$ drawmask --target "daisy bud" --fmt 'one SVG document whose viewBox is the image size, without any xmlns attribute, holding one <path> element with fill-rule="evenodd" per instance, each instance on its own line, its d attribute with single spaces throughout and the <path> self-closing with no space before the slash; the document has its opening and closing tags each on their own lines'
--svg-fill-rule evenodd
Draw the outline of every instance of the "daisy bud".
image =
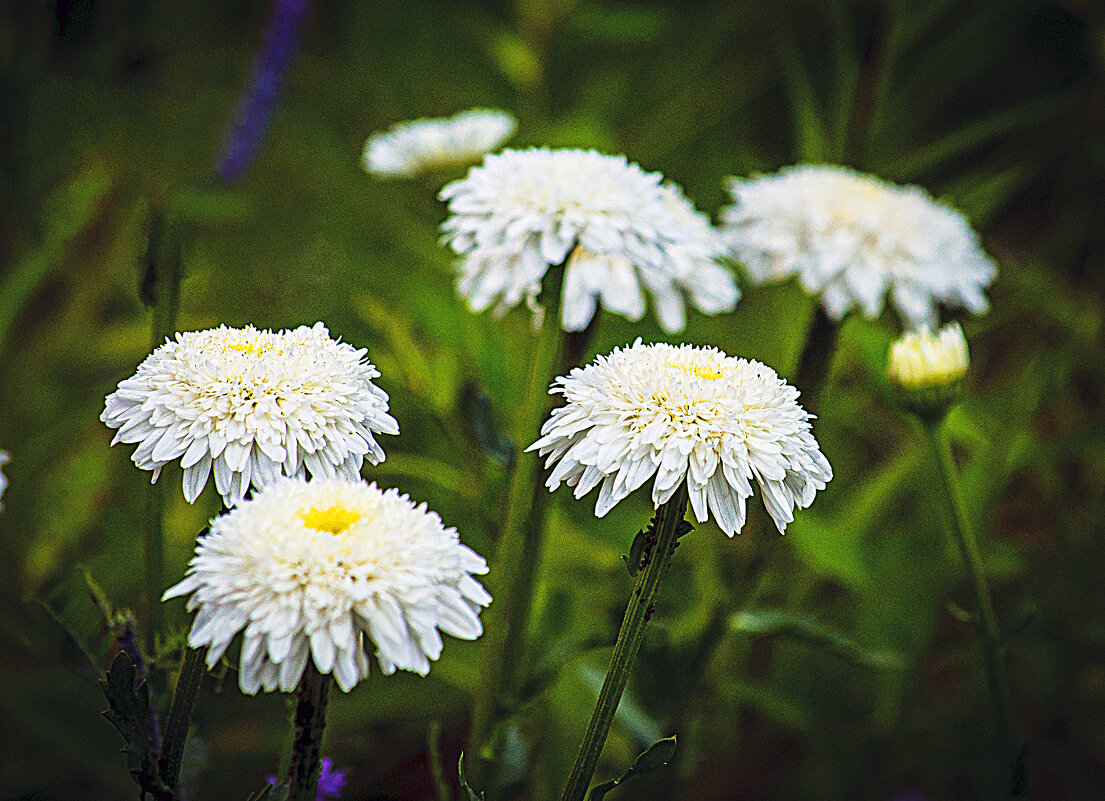
<svg viewBox="0 0 1105 801">
<path fill-rule="evenodd" d="M 935 334 L 926 329 L 906 334 L 891 344 L 887 365 L 887 377 L 898 391 L 904 405 L 924 419 L 941 419 L 959 395 L 969 362 L 968 347 L 959 323 L 951 323 Z"/>
</svg>

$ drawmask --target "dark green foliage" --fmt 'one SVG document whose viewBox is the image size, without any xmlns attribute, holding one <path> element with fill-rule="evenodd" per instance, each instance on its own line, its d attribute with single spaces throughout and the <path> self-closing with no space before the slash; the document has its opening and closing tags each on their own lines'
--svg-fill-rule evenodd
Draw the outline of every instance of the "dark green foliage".
<svg viewBox="0 0 1105 801">
<path fill-rule="evenodd" d="M 175 795 L 162 779 L 158 770 L 157 755 L 152 752 L 148 734 L 147 723 L 149 716 L 149 697 L 145 680 L 138 681 L 134 664 L 126 653 L 120 652 L 115 658 L 105 678 L 100 683 L 109 704 L 109 710 L 103 713 L 123 738 L 128 770 L 143 792 L 148 794 L 158 801 L 173 801 Z"/>
<path fill-rule="evenodd" d="M 587 796 L 587 801 L 602 801 L 608 793 L 632 778 L 655 770 L 667 765 L 675 756 L 677 748 L 677 738 L 673 736 L 659 740 L 651 745 L 635 759 L 631 767 L 618 778 L 597 785 L 591 788 Z"/>
</svg>

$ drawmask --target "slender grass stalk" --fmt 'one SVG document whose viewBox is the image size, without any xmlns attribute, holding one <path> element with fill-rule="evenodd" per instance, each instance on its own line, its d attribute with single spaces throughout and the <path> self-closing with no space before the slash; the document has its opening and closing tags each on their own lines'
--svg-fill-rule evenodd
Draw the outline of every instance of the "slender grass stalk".
<svg viewBox="0 0 1105 801">
<path fill-rule="evenodd" d="M 203 653 L 201 649 L 188 648 L 185 652 L 177 680 L 165 725 L 162 756 L 160 762 L 161 775 L 166 784 L 175 791 L 178 786 L 184 748 L 193 710 L 205 670 Z"/>
<path fill-rule="evenodd" d="M 562 801 L 582 801 L 588 789 L 630 673 L 643 641 L 645 627 L 653 612 L 661 581 L 668 570 L 677 543 L 679 525 L 684 519 L 688 496 L 685 482 L 681 482 L 678 490 L 658 511 L 655 526 L 655 538 L 650 551 L 646 548 L 644 566 L 638 574 L 636 584 L 629 600 L 607 672 L 585 735 L 562 797 Z"/>
<path fill-rule="evenodd" d="M 995 724 L 996 743 L 1001 755 L 1006 773 L 1011 769 L 1014 757 L 1014 737 L 1010 711 L 1009 691 L 1002 654 L 1002 644 L 982 560 L 970 522 L 957 477 L 947 436 L 941 420 L 923 420 L 923 426 L 932 446 L 952 521 L 952 529 L 967 568 L 978 611 L 979 631 Z"/>
<path fill-rule="evenodd" d="M 176 331 L 182 268 L 180 240 L 176 226 L 158 209 L 151 214 L 148 246 L 145 258 L 145 268 L 139 293 L 153 308 L 151 328 L 151 351 L 157 348 Z M 165 484 L 150 485 L 146 501 L 146 522 L 143 529 L 144 561 L 144 595 L 146 618 L 144 644 L 151 661 L 155 660 L 157 638 L 162 629 L 162 618 L 160 596 L 163 590 L 164 533 L 163 526 Z"/>
<path fill-rule="evenodd" d="M 295 732 L 288 776 L 289 790 L 288 801 L 314 801 L 321 770 L 321 749 L 329 691 L 333 681 L 329 674 L 320 674 L 311 658 L 309 659 L 297 691 L 297 704 L 293 723 Z"/>
<path fill-rule="evenodd" d="M 489 607 L 469 741 L 472 754 L 469 779 L 474 787 L 494 791 L 487 786 L 494 777 L 495 755 L 489 751 L 506 697 L 513 689 L 520 645 L 532 603 L 533 587 L 542 544 L 549 493 L 543 485 L 540 461 L 536 453 L 526 453 L 523 448 L 537 439 L 551 402 L 546 389 L 558 373 L 565 340 L 560 327 L 559 304 L 563 270 L 550 268 L 545 278 L 542 298 L 545 308 L 541 328 L 533 333 L 529 351 L 529 373 L 522 405 L 523 412 L 513 439 L 518 452 L 511 478 L 506 516 L 493 569 L 497 575 L 493 604 Z"/>
</svg>

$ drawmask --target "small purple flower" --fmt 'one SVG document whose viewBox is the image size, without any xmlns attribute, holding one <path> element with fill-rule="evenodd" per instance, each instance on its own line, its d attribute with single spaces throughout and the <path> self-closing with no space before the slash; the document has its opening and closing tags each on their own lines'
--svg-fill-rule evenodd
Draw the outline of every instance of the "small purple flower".
<svg viewBox="0 0 1105 801">
<path fill-rule="evenodd" d="M 321 760 L 321 773 L 317 787 L 316 801 L 337 801 L 346 784 L 345 771 L 333 768 L 333 759 L 324 756 Z M 277 780 L 273 774 L 265 778 L 268 784 L 276 784 Z"/>
<path fill-rule="evenodd" d="M 216 168 L 217 177 L 228 183 L 237 180 L 254 160 L 277 102 L 287 69 L 297 48 L 300 28 L 308 9 L 308 0 L 274 0 L 263 35 L 261 45 L 254 60 L 250 82 L 240 101 L 233 126 L 230 131 L 221 157 Z"/>
</svg>

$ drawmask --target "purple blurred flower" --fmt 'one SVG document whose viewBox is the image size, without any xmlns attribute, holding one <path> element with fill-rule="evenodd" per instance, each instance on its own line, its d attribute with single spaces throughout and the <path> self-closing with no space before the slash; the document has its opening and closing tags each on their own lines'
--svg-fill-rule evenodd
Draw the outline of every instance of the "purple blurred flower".
<svg viewBox="0 0 1105 801">
<path fill-rule="evenodd" d="M 321 773 L 317 787 L 316 801 L 336 801 L 345 787 L 346 780 L 345 771 L 333 768 L 333 759 L 324 756 L 321 760 Z M 277 780 L 273 774 L 266 778 L 267 784 L 276 784 Z"/>
<path fill-rule="evenodd" d="M 301 26 L 308 9 L 308 0 L 274 0 L 264 31 L 261 44 L 253 63 L 251 79 L 239 103 L 234 124 L 229 133 L 222 155 L 216 168 L 217 176 L 227 183 L 238 180 L 255 158 L 278 99 L 286 71 L 296 51 Z"/>
</svg>

